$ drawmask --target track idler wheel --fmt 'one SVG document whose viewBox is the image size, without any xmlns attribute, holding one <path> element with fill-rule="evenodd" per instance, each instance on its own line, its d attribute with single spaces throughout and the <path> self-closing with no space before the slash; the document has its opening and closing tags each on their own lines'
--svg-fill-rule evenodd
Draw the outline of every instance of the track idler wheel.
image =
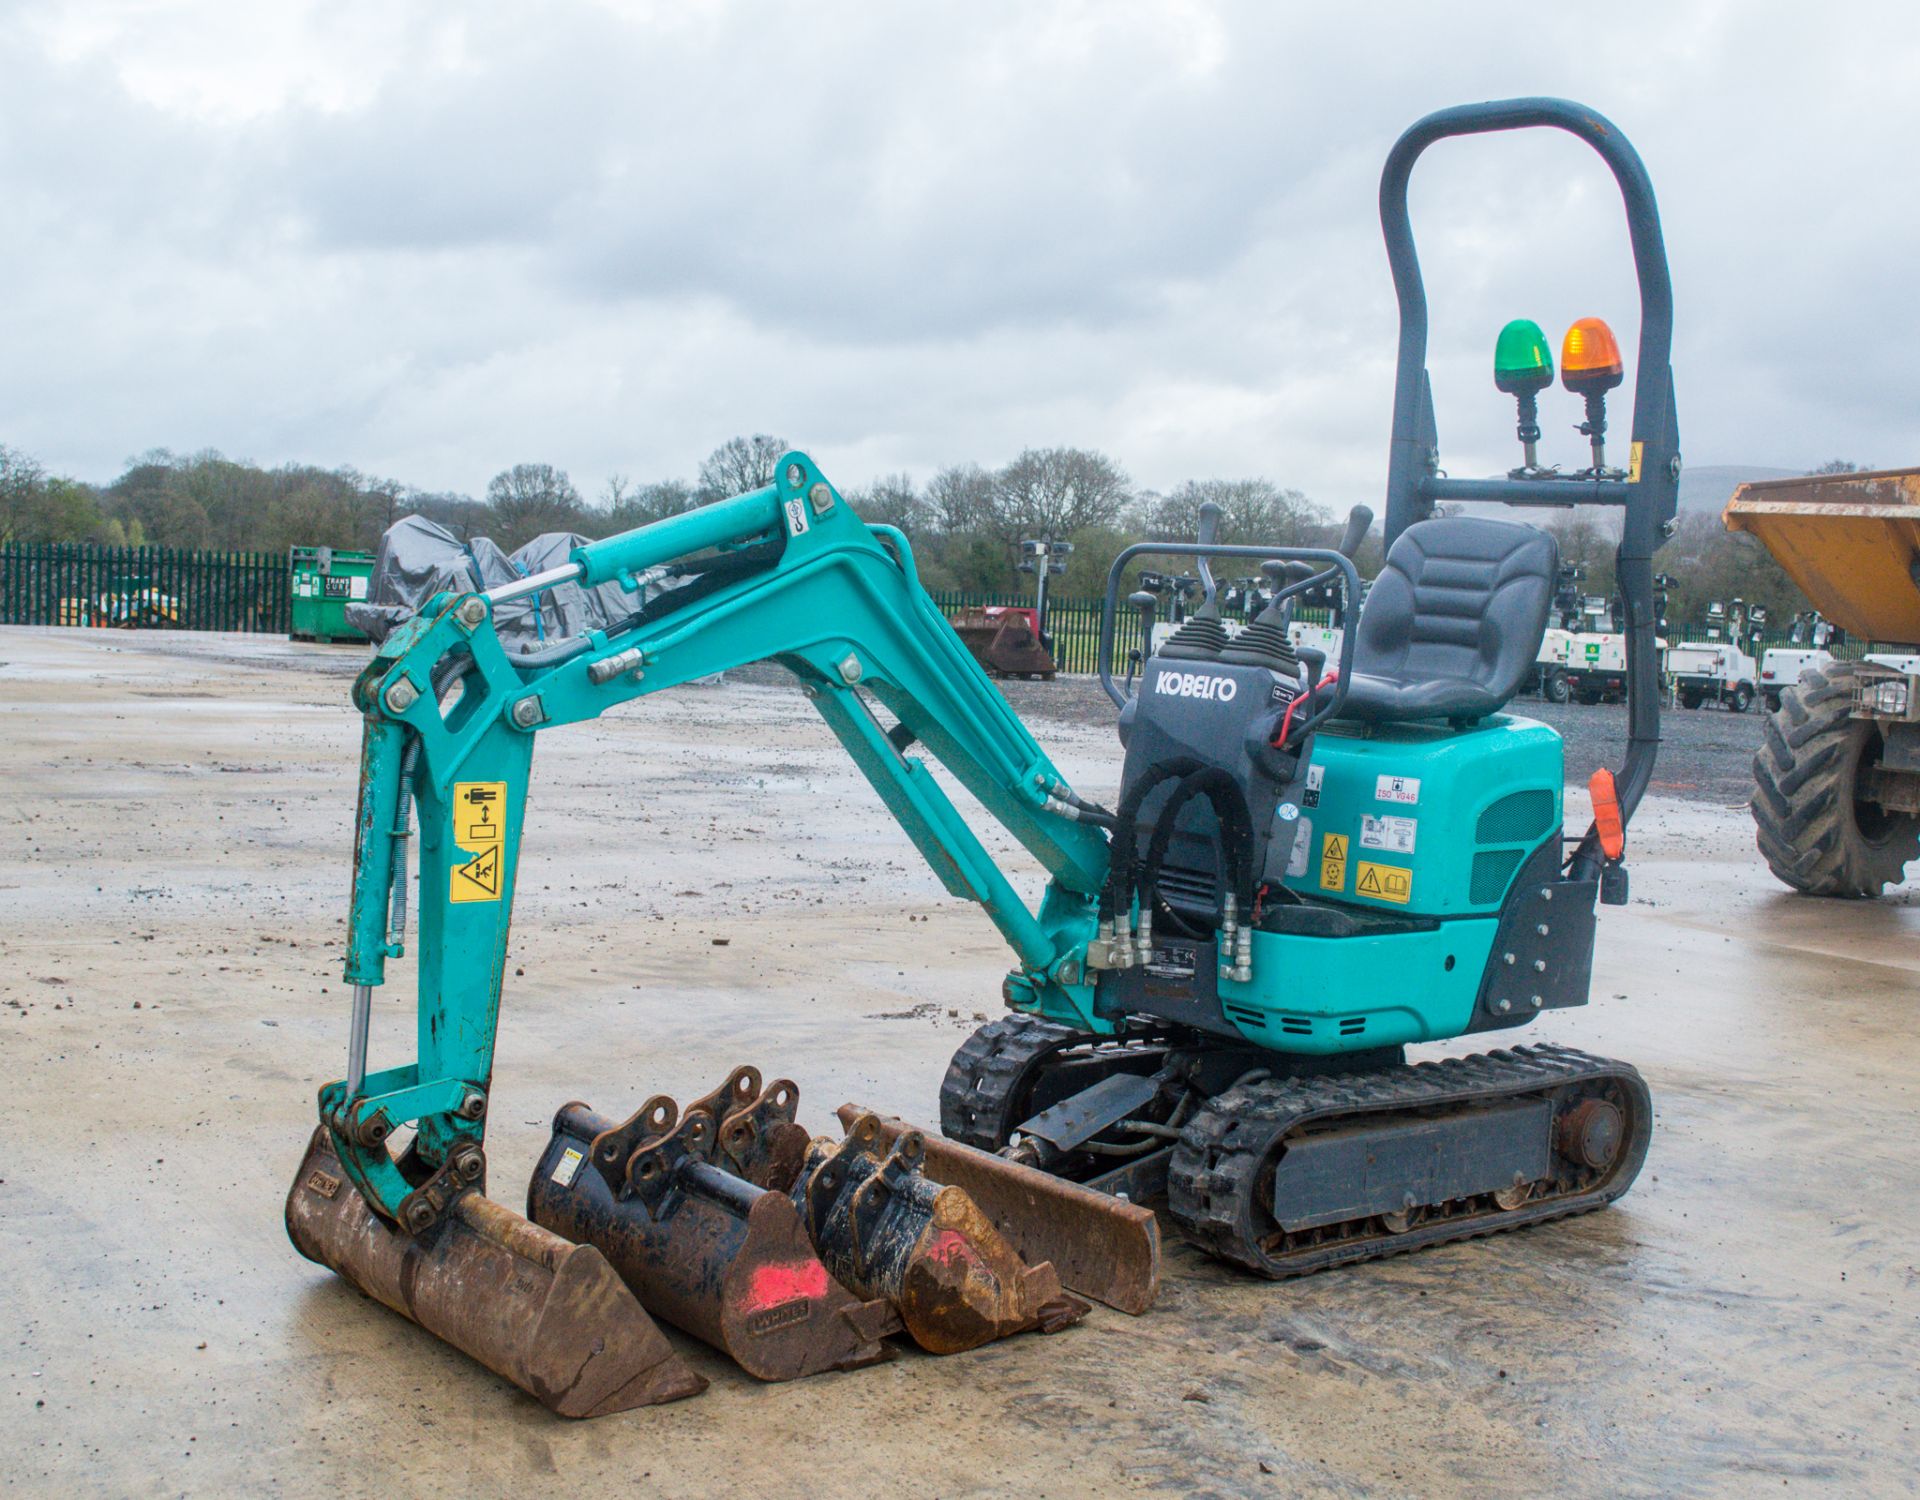
<svg viewBox="0 0 1920 1500">
<path fill-rule="evenodd" d="M 570 1243 L 468 1188 L 454 1196 L 437 1224 L 411 1236 L 376 1215 L 346 1177 L 324 1126 L 314 1133 L 286 1202 L 286 1223 L 291 1240 L 302 1255 L 337 1272 L 353 1285 L 508 1379 L 563 1417 L 592 1417 L 698 1395 L 708 1383 L 685 1364 L 597 1249 Z"/>
<path fill-rule="evenodd" d="M 1033 1327 L 1051 1333 L 1078 1321 L 1089 1305 L 1063 1292 L 1051 1263 L 1028 1265 L 964 1190 L 931 1181 L 922 1171 L 926 1145 L 919 1131 L 907 1131 L 888 1148 L 879 1117 L 868 1114 L 851 1121 L 846 1140 L 814 1139 L 792 1193 L 823 1262 L 836 1277 L 861 1296 L 885 1298 L 897 1310 L 906 1330 L 925 1351 L 941 1354 L 961 1352 Z"/>
<path fill-rule="evenodd" d="M 888 1303 L 854 1296 L 832 1277 L 813 1248 L 794 1202 L 727 1169 L 721 1144 L 743 1117 L 758 1128 L 734 1130 L 732 1165 L 777 1171 L 783 1147 L 780 1113 L 789 1127 L 798 1092 L 784 1080 L 762 1094 L 757 1071 L 742 1069 L 683 1116 L 662 1096 L 620 1126 L 577 1103 L 563 1107 L 554 1120 L 553 1135 L 529 1185 L 528 1213 L 537 1224 L 599 1250 L 649 1311 L 721 1350 L 757 1379 L 778 1381 L 871 1364 L 893 1357 L 883 1338 L 900 1326 Z M 717 1120 L 710 1107 L 724 1098 L 735 1107 L 726 1120 Z"/>
</svg>

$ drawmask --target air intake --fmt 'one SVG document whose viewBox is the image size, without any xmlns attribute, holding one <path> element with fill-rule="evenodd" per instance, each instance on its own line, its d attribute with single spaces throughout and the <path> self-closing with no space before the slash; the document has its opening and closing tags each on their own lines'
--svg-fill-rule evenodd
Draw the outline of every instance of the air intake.
<svg viewBox="0 0 1920 1500">
<path fill-rule="evenodd" d="M 1544 836 L 1553 822 L 1553 792 L 1535 787 L 1529 791 L 1511 791 L 1483 813 L 1473 832 L 1474 843 L 1534 843 Z"/>
<path fill-rule="evenodd" d="M 1474 856 L 1469 889 L 1469 903 L 1476 906 L 1493 905 L 1501 900 L 1515 871 L 1525 856 L 1525 851 L 1520 848 L 1482 851 Z"/>
<path fill-rule="evenodd" d="M 1552 793 L 1543 789 L 1531 789 L 1512 793 L 1491 804 L 1479 817 L 1475 836 L 1477 844 L 1490 845 L 1536 842 L 1547 833 L 1553 816 L 1554 800 Z M 1476 882 L 1479 867 L 1476 861 Z"/>
</svg>

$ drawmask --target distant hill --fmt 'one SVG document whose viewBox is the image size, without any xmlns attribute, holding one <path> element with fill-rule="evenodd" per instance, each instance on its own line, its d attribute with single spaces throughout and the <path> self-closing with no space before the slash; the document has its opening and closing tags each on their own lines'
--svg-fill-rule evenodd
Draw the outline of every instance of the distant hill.
<svg viewBox="0 0 1920 1500">
<path fill-rule="evenodd" d="M 1680 511 L 1701 510 L 1719 513 L 1739 484 L 1760 480 L 1793 477 L 1805 471 L 1794 469 L 1731 465 L 1709 465 L 1698 467 L 1682 467 L 1678 498 Z"/>
</svg>

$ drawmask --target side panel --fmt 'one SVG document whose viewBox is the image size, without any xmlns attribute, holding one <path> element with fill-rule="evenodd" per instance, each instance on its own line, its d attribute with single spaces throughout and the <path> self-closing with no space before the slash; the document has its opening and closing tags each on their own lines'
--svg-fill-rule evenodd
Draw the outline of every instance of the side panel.
<svg viewBox="0 0 1920 1500">
<path fill-rule="evenodd" d="M 1368 937 L 1322 937 L 1256 932 L 1253 939 L 1253 981 L 1243 984 L 1221 980 L 1217 989 L 1225 1016 L 1252 1042 L 1281 1052 L 1322 1055 L 1448 1039 L 1467 1031 L 1497 925 L 1492 917 L 1443 922 L 1437 929 Z"/>
<path fill-rule="evenodd" d="M 1325 728 L 1317 735 L 1300 811 L 1308 842 L 1297 854 L 1285 885 L 1303 896 L 1413 915 L 1448 917 L 1496 914 L 1514 875 L 1541 838 L 1561 825 L 1563 778 L 1562 742 L 1550 728 L 1534 721 L 1501 715 L 1462 731 L 1407 725 L 1384 726 L 1367 735 Z"/>
</svg>

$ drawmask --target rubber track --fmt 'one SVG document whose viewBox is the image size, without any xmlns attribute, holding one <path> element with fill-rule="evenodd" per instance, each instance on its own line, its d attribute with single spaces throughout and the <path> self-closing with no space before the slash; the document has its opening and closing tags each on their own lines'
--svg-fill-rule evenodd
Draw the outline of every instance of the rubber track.
<svg viewBox="0 0 1920 1500">
<path fill-rule="evenodd" d="M 1007 1135 L 1018 1121 L 1007 1118 L 1014 1100 L 1035 1064 L 1050 1054 L 1092 1037 L 1062 1025 L 1026 1015 L 1009 1015 L 983 1025 L 954 1054 L 940 1088 L 941 1132 L 948 1138 L 992 1153 L 1006 1144 Z"/>
<path fill-rule="evenodd" d="M 1275 1279 L 1521 1227 L 1600 1208 L 1627 1191 L 1644 1160 L 1651 1133 L 1651 1098 L 1637 1071 L 1628 1065 L 1559 1046 L 1545 1044 L 1367 1073 L 1240 1084 L 1213 1099 L 1188 1126 L 1173 1154 L 1169 1177 L 1169 1207 L 1183 1231 L 1205 1250 L 1232 1263 Z M 1608 1176 L 1591 1188 L 1508 1211 L 1484 1212 L 1417 1225 L 1405 1232 L 1308 1247 L 1276 1260 L 1253 1242 L 1243 1208 L 1252 1198 L 1252 1184 L 1282 1135 L 1308 1122 L 1336 1115 L 1364 1115 L 1448 1105 L 1557 1089 L 1588 1082 L 1615 1081 L 1627 1095 L 1631 1115 L 1624 1123 L 1621 1152 Z"/>
<path fill-rule="evenodd" d="M 1859 725 L 1850 717 L 1853 692 L 1859 674 L 1852 663 L 1836 663 L 1807 672 L 1800 681 L 1781 690 L 1781 708 L 1766 716 L 1764 740 L 1754 757 L 1755 792 L 1751 803 L 1757 846 L 1776 877 L 1791 888 L 1810 895 L 1849 898 L 1878 897 L 1887 884 L 1901 880 L 1905 865 L 1920 854 L 1914 819 L 1876 844 L 1868 842 L 1855 827 L 1852 804 L 1852 770 L 1861 748 Z"/>
</svg>

